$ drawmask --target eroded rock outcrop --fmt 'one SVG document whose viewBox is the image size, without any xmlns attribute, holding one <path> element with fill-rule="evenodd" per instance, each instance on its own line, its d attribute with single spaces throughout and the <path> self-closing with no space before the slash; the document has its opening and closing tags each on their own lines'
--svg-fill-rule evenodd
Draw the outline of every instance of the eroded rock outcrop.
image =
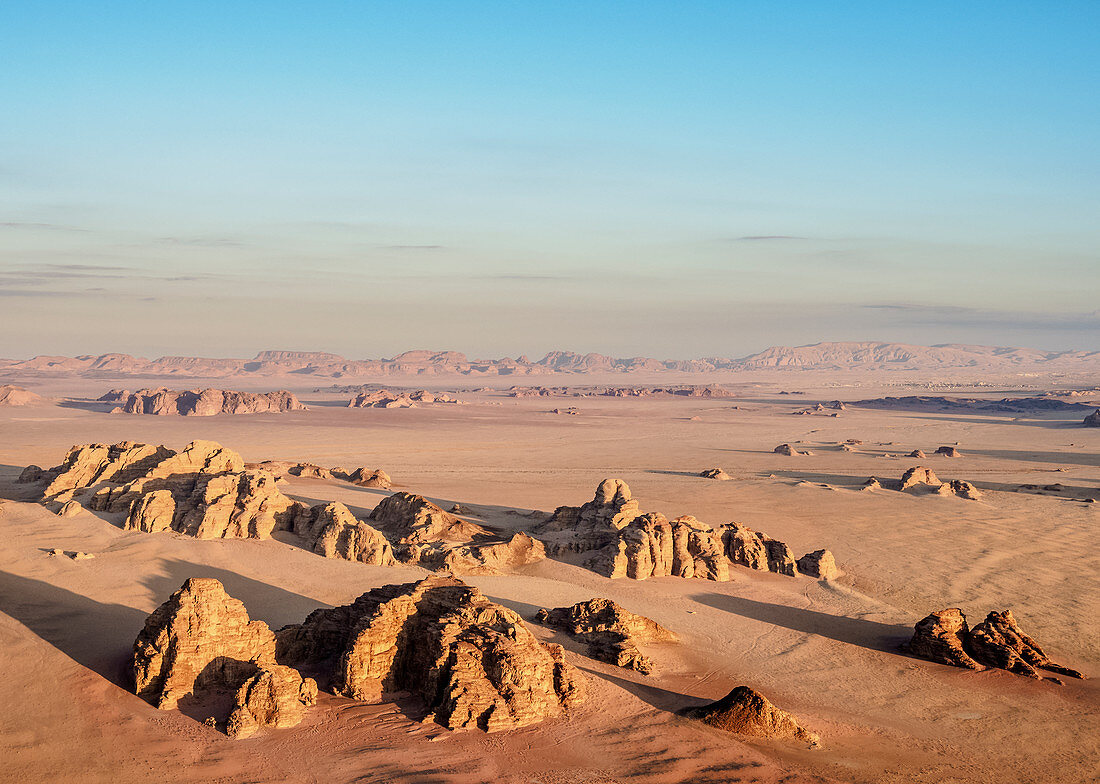
<svg viewBox="0 0 1100 784">
<path fill-rule="evenodd" d="M 565 662 L 562 647 L 540 643 L 529 631 L 518 614 L 485 598 L 478 589 L 448 577 L 434 576 L 416 583 L 385 586 L 365 593 L 349 605 L 315 611 L 302 623 L 278 631 L 278 661 L 318 674 L 339 695 L 367 702 L 379 702 L 392 693 L 409 692 L 421 698 L 436 722 L 448 728 L 476 727 L 490 732 L 529 725 L 563 713 L 584 699 L 584 682 L 577 670 Z"/>
<path fill-rule="evenodd" d="M 179 391 L 161 388 L 157 389 L 143 389 L 133 393 L 122 391 L 112 391 L 99 400 L 121 403 L 111 413 L 194 416 L 211 416 L 223 414 L 279 413 L 306 409 L 295 395 L 285 390 L 263 393 L 240 392 L 214 389 Z"/>
<path fill-rule="evenodd" d="M 274 635 L 264 622 L 250 620 L 243 603 L 229 596 L 220 582 L 211 578 L 191 578 L 148 618 L 134 645 L 131 665 L 137 694 L 160 709 L 175 709 L 184 697 L 201 701 L 222 691 L 233 695 L 233 708 L 225 719 L 227 732 L 234 737 L 246 737 L 262 726 L 287 727 L 300 723 L 306 708 L 316 702 L 317 684 L 291 668 L 275 663 L 276 643 Z"/>
<path fill-rule="evenodd" d="M 1045 670 L 1076 678 L 1085 678 L 1080 672 L 1052 662 L 1036 641 L 1021 630 L 1010 610 L 990 613 L 982 623 L 970 628 L 962 611 L 957 608 L 951 608 L 931 614 L 916 624 L 914 635 L 907 647 L 913 655 L 940 663 L 975 670 L 991 668 L 1002 669 L 1032 678 L 1044 678 L 1061 684 L 1059 679 L 1042 675 L 1038 670 Z"/>
<path fill-rule="evenodd" d="M 955 458 L 961 457 L 961 453 L 955 446 L 941 446 L 936 449 L 935 454 L 943 455 L 944 457 Z"/>
<path fill-rule="evenodd" d="M 798 573 L 819 579 L 830 580 L 840 575 L 832 553 L 826 549 L 822 549 L 806 554 L 797 560 Z"/>
<path fill-rule="evenodd" d="M 446 394 L 438 394 L 424 390 L 394 393 L 384 389 L 380 390 L 366 390 L 359 393 L 349 401 L 348 407 L 357 408 L 383 408 L 387 409 L 406 408 L 415 408 L 421 406 L 439 404 L 455 405 L 463 402 Z"/>
<path fill-rule="evenodd" d="M 380 469 L 371 470 L 364 467 L 359 467 L 347 476 L 347 481 L 363 487 L 382 489 L 389 489 L 392 485 L 392 481 L 389 475 L 384 471 Z"/>
<path fill-rule="evenodd" d="M 795 576 L 797 572 L 795 557 L 787 545 L 737 523 L 731 523 L 715 528 L 687 515 L 670 521 L 660 513 L 642 513 L 624 481 L 606 478 L 598 487 L 594 499 L 578 507 L 559 506 L 549 521 L 535 529 L 551 556 L 588 553 L 585 564 L 598 573 L 613 578 L 645 579 L 650 577 L 669 576 L 725 581 L 730 579 L 729 566 L 733 564 Z"/>
<path fill-rule="evenodd" d="M 603 598 L 595 598 L 569 607 L 539 610 L 535 617 L 536 622 L 561 630 L 587 645 L 589 653 L 593 658 L 646 674 L 653 674 L 655 670 L 654 662 L 642 653 L 639 646 L 650 643 L 677 642 L 677 636 L 649 618 L 629 612 L 611 600 Z"/>
<path fill-rule="evenodd" d="M 295 532 L 300 534 L 306 541 L 313 542 L 313 551 L 323 556 L 381 566 L 392 566 L 397 564 L 390 542 L 381 532 L 355 517 L 343 503 L 333 502 L 321 507 L 309 516 L 302 515 L 298 519 L 298 527 Z"/>
<path fill-rule="evenodd" d="M 45 402 L 41 396 L 24 388 L 8 384 L 0 385 L 0 407 L 17 407 L 31 405 L 36 405 Z"/>
<path fill-rule="evenodd" d="M 1082 423 L 1084 427 L 1096 427 L 1100 428 L 1100 409 L 1097 409 L 1093 412 L 1085 417 Z"/>
<path fill-rule="evenodd" d="M 931 469 L 921 466 L 915 466 L 905 471 L 901 479 L 900 490 L 904 491 L 922 486 L 938 488 L 942 483 Z"/>
<path fill-rule="evenodd" d="M 732 733 L 765 738 L 792 739 L 806 742 L 817 747 L 821 741 L 818 735 L 805 729 L 788 713 L 776 707 L 761 694 L 746 686 L 738 686 L 722 699 L 704 706 L 690 708 L 680 711 L 681 715 L 700 720 L 707 724 Z"/>
<path fill-rule="evenodd" d="M 711 468 L 700 473 L 701 477 L 710 479 L 723 481 L 728 480 L 732 478 L 721 468 Z"/>
</svg>

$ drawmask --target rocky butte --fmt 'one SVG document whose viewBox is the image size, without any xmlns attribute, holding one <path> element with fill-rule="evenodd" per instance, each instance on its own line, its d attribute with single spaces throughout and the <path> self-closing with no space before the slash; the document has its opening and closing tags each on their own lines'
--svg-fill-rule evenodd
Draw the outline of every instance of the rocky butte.
<svg viewBox="0 0 1100 784">
<path fill-rule="evenodd" d="M 687 515 L 670 521 L 660 513 L 642 513 L 627 484 L 620 479 L 606 479 L 598 486 L 593 500 L 578 507 L 561 506 L 555 511 L 551 519 L 535 530 L 550 556 L 582 554 L 587 567 L 606 577 L 640 579 L 667 576 L 725 581 L 730 580 L 730 566 L 736 564 L 752 569 L 795 576 L 799 573 L 797 560 L 786 544 L 734 522 L 714 528 Z M 814 576 L 829 578 L 836 576 L 831 554 L 816 560 L 825 570 Z"/>
</svg>

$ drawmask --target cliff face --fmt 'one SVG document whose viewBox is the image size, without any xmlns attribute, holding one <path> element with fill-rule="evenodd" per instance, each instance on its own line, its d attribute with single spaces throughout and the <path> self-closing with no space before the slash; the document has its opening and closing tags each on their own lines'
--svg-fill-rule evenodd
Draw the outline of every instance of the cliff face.
<svg viewBox="0 0 1100 784">
<path fill-rule="evenodd" d="M 223 414 L 279 413 L 296 410 L 305 410 L 305 406 L 290 392 L 283 390 L 266 393 L 251 393 L 210 389 L 179 391 L 160 388 L 156 389 L 143 389 L 133 393 L 115 390 L 103 396 L 100 400 L 120 403 L 111 413 L 194 416 L 211 416 Z"/>
</svg>

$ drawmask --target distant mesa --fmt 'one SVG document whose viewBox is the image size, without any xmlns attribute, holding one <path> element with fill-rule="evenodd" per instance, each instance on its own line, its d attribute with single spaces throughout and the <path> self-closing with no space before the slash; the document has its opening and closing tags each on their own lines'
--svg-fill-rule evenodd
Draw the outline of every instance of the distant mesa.
<svg viewBox="0 0 1100 784">
<path fill-rule="evenodd" d="M 640 646 L 645 644 L 675 642 L 679 639 L 676 635 L 649 618 L 629 612 L 611 600 L 604 598 L 595 598 L 569 607 L 539 610 L 535 617 L 536 622 L 565 632 L 575 639 L 585 643 L 592 658 L 649 675 L 657 671 L 653 661 L 642 653 Z"/>
<path fill-rule="evenodd" d="M 1083 425 L 1086 427 L 1100 427 L 1100 407 L 1092 413 L 1086 416 L 1083 421 Z"/>
<path fill-rule="evenodd" d="M 916 624 L 914 635 L 907 647 L 913 655 L 936 662 L 973 670 L 1000 669 L 1036 679 L 1042 678 L 1061 684 L 1061 680 L 1055 677 L 1043 676 L 1040 670 L 1045 670 L 1073 678 L 1085 678 L 1082 673 L 1051 661 L 1036 641 L 1022 631 L 1010 610 L 989 613 L 985 620 L 971 629 L 968 625 L 964 614 L 956 607 L 932 613 Z"/>
<path fill-rule="evenodd" d="M 35 405 L 45 402 L 44 398 L 33 392 L 21 387 L 8 384 L 0 385 L 0 407 L 17 407 Z"/>
<path fill-rule="evenodd" d="M 932 396 L 904 396 L 900 397 L 886 397 L 856 401 L 849 404 L 858 407 L 888 410 L 898 410 L 922 412 L 978 412 L 1024 414 L 1033 414 L 1051 412 L 1068 412 L 1088 410 L 1090 406 L 1084 403 L 1072 403 L 1045 396 L 1039 396 L 1023 398 L 1005 398 L 998 400 L 975 398 Z"/>
<path fill-rule="evenodd" d="M 23 470 L 21 481 L 43 484 L 41 503 L 54 508 L 77 498 L 88 510 L 124 514 L 123 529 L 153 533 L 171 531 L 202 539 L 234 538 L 267 540 L 276 530 L 295 534 L 306 548 L 322 556 L 384 566 L 403 562 L 457 573 L 498 574 L 545 558 L 543 544 L 523 532 L 500 538 L 477 524 L 459 519 L 421 496 L 401 492 L 383 499 L 366 520 L 357 519 L 344 504 L 333 502 L 310 506 L 283 495 L 275 475 L 261 468 L 246 468 L 239 454 L 210 441 L 194 441 L 179 453 L 167 447 L 124 442 L 110 446 L 94 444 L 73 447 L 61 465 L 46 471 L 32 465 Z"/>
<path fill-rule="evenodd" d="M 776 707 L 761 694 L 746 686 L 738 686 L 722 699 L 704 706 L 685 709 L 679 712 L 684 716 L 698 720 L 722 730 L 742 735 L 767 738 L 800 740 L 816 748 L 820 743 L 820 736 L 804 728 L 788 713 Z"/>
<path fill-rule="evenodd" d="M 773 347 L 741 358 L 659 359 L 644 357 L 618 358 L 600 354 L 551 351 L 535 362 L 526 358 L 473 359 L 459 352 L 422 350 L 405 352 L 386 359 L 351 359 L 325 352 L 260 351 L 253 359 L 167 356 L 151 360 L 118 353 L 72 357 L 40 356 L 25 360 L 0 360 L 0 375 L 18 378 L 37 376 L 78 376 L 95 379 L 164 377 L 217 378 L 237 376 L 305 376 L 319 378 L 353 378 L 399 376 L 425 376 L 510 377 L 648 373 L 694 374 L 699 373 L 777 371 L 847 371 L 888 372 L 957 370 L 972 373 L 1067 372 L 1095 372 L 1100 369 L 1100 352 L 1064 351 L 1060 352 L 1015 348 L 962 345 L 923 346 L 880 342 L 833 342 L 795 347 Z M 1052 400 L 1053 405 L 1074 405 Z"/>
<path fill-rule="evenodd" d="M 293 393 L 283 390 L 266 393 L 241 392 L 212 389 L 181 391 L 160 388 L 156 389 L 143 389 L 133 393 L 123 390 L 113 390 L 98 399 L 103 402 L 117 402 L 121 404 L 110 413 L 127 414 L 198 416 L 211 416 L 226 414 L 280 413 L 306 409 Z"/>
<path fill-rule="evenodd" d="M 579 507 L 562 506 L 535 531 L 550 556 L 580 555 L 588 568 L 609 578 L 644 579 L 663 576 L 728 581 L 732 564 L 792 576 L 799 574 L 795 557 L 786 544 L 734 522 L 714 528 L 690 516 L 682 516 L 670 521 L 660 513 L 642 513 L 627 484 L 620 479 L 605 479 L 598 487 L 593 499 Z"/>
</svg>

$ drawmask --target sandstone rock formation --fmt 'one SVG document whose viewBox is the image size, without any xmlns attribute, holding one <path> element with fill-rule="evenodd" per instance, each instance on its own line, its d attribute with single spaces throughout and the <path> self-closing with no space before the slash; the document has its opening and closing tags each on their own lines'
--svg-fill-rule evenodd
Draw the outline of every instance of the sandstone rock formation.
<svg viewBox="0 0 1100 784">
<path fill-rule="evenodd" d="M 84 511 L 82 506 L 78 501 L 70 500 L 61 504 L 56 513 L 61 517 L 73 517 Z"/>
<path fill-rule="evenodd" d="M 0 407 L 15 407 L 40 404 L 44 402 L 43 398 L 37 394 L 20 387 L 8 384 L 0 385 Z"/>
<path fill-rule="evenodd" d="M 1097 409 L 1093 412 L 1085 417 L 1082 424 L 1086 427 L 1100 427 L 1100 409 Z"/>
<path fill-rule="evenodd" d="M 291 668 L 275 664 L 276 641 L 274 635 L 262 621 L 251 621 L 243 604 L 227 594 L 219 581 L 211 578 L 191 578 L 148 618 L 133 647 L 132 667 L 136 693 L 160 709 L 174 709 L 183 698 L 201 699 L 222 690 L 233 694 L 233 708 L 227 719 L 227 733 L 235 737 L 246 737 L 262 726 L 287 727 L 299 724 L 307 707 L 314 704 L 317 692 L 316 683 Z"/>
<path fill-rule="evenodd" d="M 299 463 L 290 467 L 287 472 L 291 475 L 306 479 L 311 479 L 332 480 L 334 477 L 333 472 L 329 469 L 309 463 Z"/>
<path fill-rule="evenodd" d="M 315 611 L 302 623 L 278 631 L 278 661 L 318 674 L 339 695 L 367 702 L 379 702 L 392 693 L 409 692 L 422 699 L 436 722 L 447 728 L 477 727 L 489 732 L 526 726 L 567 711 L 584 699 L 584 682 L 577 670 L 565 662 L 561 646 L 541 644 L 529 631 L 518 614 L 487 599 L 479 590 L 450 577 L 433 576 L 416 583 L 385 586 L 365 593 L 349 605 Z"/>
<path fill-rule="evenodd" d="M 598 487 L 593 500 L 578 507 L 560 506 L 548 521 L 535 530 L 551 556 L 586 554 L 585 564 L 598 573 L 613 578 L 646 579 L 650 577 L 667 576 L 728 581 L 730 563 L 794 576 L 798 573 L 795 558 L 787 545 L 737 523 L 731 523 L 715 528 L 686 515 L 670 521 L 659 513 L 642 513 L 624 481 L 606 478 Z"/>
<path fill-rule="evenodd" d="M 506 539 L 499 538 L 480 525 L 459 518 L 421 496 L 400 491 L 383 499 L 371 513 L 369 519 L 393 537 L 396 557 L 404 563 L 417 563 L 431 569 L 445 569 L 457 574 L 498 573 L 503 569 L 513 569 L 543 559 L 546 553 L 542 543 L 521 532 Z"/>
<path fill-rule="evenodd" d="M 983 494 L 970 482 L 962 480 L 951 480 L 942 487 L 946 487 L 951 495 L 969 500 L 979 500 Z"/>
<path fill-rule="evenodd" d="M 794 456 L 800 454 L 802 454 L 793 448 L 790 444 L 785 443 L 776 447 L 773 451 L 775 453 L 787 456 Z"/>
<path fill-rule="evenodd" d="M 539 610 L 535 617 L 536 622 L 558 629 L 587 644 L 589 653 L 593 658 L 646 674 L 651 674 L 656 670 L 652 660 L 641 652 L 639 646 L 648 643 L 674 642 L 678 639 L 676 635 L 649 618 L 629 612 L 609 599 L 595 598 L 569 607 Z"/>
<path fill-rule="evenodd" d="M 836 566 L 834 557 L 828 549 L 822 549 L 806 554 L 797 560 L 797 568 L 799 573 L 820 579 L 829 580 L 834 579 L 840 574 Z"/>
<path fill-rule="evenodd" d="M 422 390 L 411 392 L 402 392 L 394 393 L 384 389 L 378 390 L 362 391 L 349 401 L 348 407 L 357 408 L 383 408 L 387 409 L 404 408 L 414 408 L 425 405 L 440 404 L 447 404 L 454 405 L 463 402 L 444 394 L 437 394 Z"/>
<path fill-rule="evenodd" d="M 932 470 L 922 466 L 917 466 L 909 469 L 902 475 L 900 489 L 903 491 L 923 486 L 938 488 L 942 483 L 936 476 Z"/>
<path fill-rule="evenodd" d="M 945 664 L 975 670 L 997 668 L 1034 678 L 1041 678 L 1040 668 L 1077 679 L 1085 677 L 1079 672 L 1052 662 L 1038 644 L 1021 630 L 1010 610 L 1003 612 L 990 612 L 985 621 L 970 629 L 963 612 L 955 607 L 930 614 L 916 624 L 914 635 L 908 646 L 909 652 L 918 657 Z M 1048 680 L 1061 683 L 1059 679 L 1046 676 Z"/>
<path fill-rule="evenodd" d="M 380 469 L 371 470 L 364 467 L 360 467 L 348 475 L 348 481 L 359 486 L 382 489 L 389 489 L 392 485 L 392 481 L 389 475 L 384 471 Z"/>
<path fill-rule="evenodd" d="M 295 531 L 308 542 L 313 542 L 313 551 L 323 556 L 381 566 L 392 566 L 397 563 L 391 545 L 384 535 L 376 529 L 356 518 L 344 504 L 332 501 L 309 516 L 302 515 L 297 518 Z"/>
<path fill-rule="evenodd" d="M 872 476 L 867 479 L 861 487 L 861 491 L 869 491 L 883 488 L 877 477 Z"/>
<path fill-rule="evenodd" d="M 928 456 L 920 449 L 915 449 L 906 456 L 911 458 L 924 459 Z"/>
<path fill-rule="evenodd" d="M 109 402 L 116 400 L 121 403 L 111 413 L 195 416 L 211 416 L 222 414 L 277 413 L 306 409 L 293 393 L 283 390 L 266 393 L 241 392 L 212 389 L 181 391 L 159 388 L 155 389 L 143 389 L 133 393 L 118 391 L 111 392 L 99 399 Z"/>
<path fill-rule="evenodd" d="M 690 708 L 680 711 L 681 715 L 700 720 L 710 725 L 729 732 L 757 737 L 801 740 L 813 746 L 818 746 L 820 742 L 819 736 L 805 729 L 788 713 L 776 707 L 760 694 L 747 686 L 738 686 L 722 699 L 704 706 Z"/>
<path fill-rule="evenodd" d="M 700 473 L 700 476 L 705 478 L 717 480 L 729 480 L 732 478 L 721 468 L 711 468 Z"/>
<path fill-rule="evenodd" d="M 941 446 L 936 450 L 935 454 L 939 454 L 951 458 L 961 457 L 961 454 L 957 448 L 953 446 Z"/>
</svg>

